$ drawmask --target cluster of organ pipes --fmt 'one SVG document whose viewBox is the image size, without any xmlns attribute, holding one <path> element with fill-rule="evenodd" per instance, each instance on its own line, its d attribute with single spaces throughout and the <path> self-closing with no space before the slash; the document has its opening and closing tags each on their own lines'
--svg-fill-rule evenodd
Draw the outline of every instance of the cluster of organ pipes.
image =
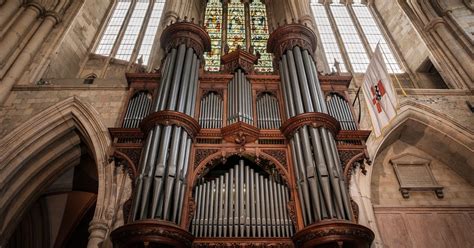
<svg viewBox="0 0 474 248">
<path fill-rule="evenodd" d="M 228 85 L 228 119 L 227 117 L 228 124 L 232 124 L 240 121 L 253 125 L 252 97 L 252 92 L 251 85 L 244 73 L 240 68 L 234 74 L 234 76 Z"/>
<path fill-rule="evenodd" d="M 151 94 L 145 91 L 140 91 L 135 94 L 129 101 L 127 111 L 124 118 L 123 127 L 126 128 L 138 128 L 141 121 L 148 115 L 152 104 L 151 99 Z"/>
<path fill-rule="evenodd" d="M 301 202 L 304 224 L 308 225 L 324 219 L 336 218 L 352 220 L 351 206 L 343 175 L 342 168 L 333 134 L 327 129 L 323 127 L 302 126 L 290 140 L 290 144 L 297 183 L 298 192 Z M 317 70 L 314 62 L 308 51 L 296 46 L 283 54 L 279 63 L 282 90 L 285 98 L 285 108 L 289 118 L 308 112 L 315 112 L 328 113 L 326 103 L 316 74 Z"/>
<path fill-rule="evenodd" d="M 214 92 L 210 92 L 204 96 L 201 100 L 200 111 L 200 115 L 199 122 L 202 128 L 222 128 L 223 110 L 223 101 L 222 97 L 218 94 Z"/>
<path fill-rule="evenodd" d="M 272 95 L 268 93 L 264 93 L 256 100 L 257 110 L 257 118 L 258 128 L 263 129 L 278 129 L 281 125 L 281 121 L 279 107 L 277 99 Z"/>
<path fill-rule="evenodd" d="M 239 164 L 236 165 L 223 175 L 199 185 L 195 187 L 195 198 L 197 207 L 191 227 L 191 233 L 197 237 L 289 237 L 293 235 L 293 226 L 287 211 L 287 204 L 289 200 L 289 196 L 287 187 L 259 174 L 249 167 L 244 164 L 244 160 L 239 160 Z"/>
<path fill-rule="evenodd" d="M 182 210 L 191 144 L 191 138 L 185 130 L 178 126 L 167 126 L 157 125 L 149 131 L 145 142 L 142 154 L 139 175 L 136 182 L 136 193 L 132 210 L 132 215 L 134 220 L 151 218 L 167 220 L 177 223 L 181 222 Z M 200 60 L 192 48 L 187 48 L 183 43 L 177 48 L 171 49 L 166 58 L 163 68 L 163 77 L 152 106 L 152 111 L 171 110 L 181 112 L 190 116 L 194 116 L 195 105 L 198 86 L 198 72 Z"/>
<path fill-rule="evenodd" d="M 348 102 L 343 98 L 337 94 L 331 94 L 326 102 L 327 102 L 327 106 L 329 114 L 338 120 L 340 124 L 342 129 L 347 130 L 357 130 L 357 126 L 355 122 Z"/>
</svg>

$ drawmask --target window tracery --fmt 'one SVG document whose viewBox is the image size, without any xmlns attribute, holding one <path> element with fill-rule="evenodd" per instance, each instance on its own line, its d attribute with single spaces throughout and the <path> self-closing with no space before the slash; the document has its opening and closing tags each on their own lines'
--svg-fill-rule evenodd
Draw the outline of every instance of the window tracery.
<svg viewBox="0 0 474 248">
<path fill-rule="evenodd" d="M 95 53 L 101 55 L 114 57 L 121 60 L 129 61 L 133 60 L 138 61 L 141 57 L 144 65 L 148 64 L 153 45 L 164 5 L 166 0 L 118 0 L 113 10 L 112 14 L 96 48 Z"/>
<path fill-rule="evenodd" d="M 344 4 L 339 0 L 335 0 L 328 4 L 323 4 L 322 1 L 315 0 L 311 0 L 311 7 L 315 18 L 316 26 L 318 30 L 327 62 L 330 68 L 334 70 L 333 65 L 337 59 L 341 72 L 365 73 L 371 57 L 378 42 L 380 44 L 389 73 L 403 73 L 402 69 L 395 57 L 367 5 L 363 4 L 361 0 L 354 0 L 352 4 Z"/>
</svg>

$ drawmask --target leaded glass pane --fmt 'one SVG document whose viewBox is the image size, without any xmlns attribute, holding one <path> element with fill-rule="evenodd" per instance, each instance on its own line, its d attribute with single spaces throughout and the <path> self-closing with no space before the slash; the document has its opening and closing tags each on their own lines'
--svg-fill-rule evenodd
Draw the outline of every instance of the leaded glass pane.
<svg viewBox="0 0 474 248">
<path fill-rule="evenodd" d="M 242 49 L 245 49 L 245 15 L 244 4 L 239 0 L 231 0 L 228 4 L 228 16 L 227 39 L 227 44 L 229 45 L 230 51 L 234 50 L 240 45 Z"/>
<path fill-rule="evenodd" d="M 258 63 L 255 67 L 255 70 L 259 72 L 273 72 L 272 58 L 270 54 L 266 52 L 266 46 L 268 38 L 269 38 L 266 12 L 265 5 L 259 0 L 254 0 L 250 7 L 251 29 L 251 43 L 254 48 L 255 52 L 259 52 L 261 56 Z"/>
<path fill-rule="evenodd" d="M 345 48 L 353 69 L 355 73 L 364 73 L 366 70 L 369 63 L 369 59 L 367 55 L 364 47 L 351 18 L 346 7 L 341 4 L 331 4 L 330 8 L 335 20 L 338 29 L 340 34 Z"/>
<path fill-rule="evenodd" d="M 384 59 L 387 66 L 387 70 L 391 73 L 403 73 L 403 71 L 400 67 L 379 28 L 374 19 L 367 6 L 360 4 L 353 4 L 352 6 L 356 16 L 361 26 L 366 38 L 372 49 L 373 52 L 378 42 L 380 44 L 381 50 L 384 55 Z"/>
<path fill-rule="evenodd" d="M 320 35 L 319 37 L 321 40 L 326 57 L 329 67 L 332 67 L 336 59 L 340 65 L 340 70 L 343 72 L 347 72 L 347 70 L 341 53 L 336 39 L 333 31 L 327 14 L 324 5 L 320 4 L 313 0 L 311 3 L 311 5 L 315 19 L 316 25 Z"/>
<path fill-rule="evenodd" d="M 145 65 L 148 64 L 151 52 L 155 38 L 158 28 L 164 5 L 166 0 L 155 0 L 155 2 L 147 26 L 140 48 L 138 58 L 143 57 L 143 62 Z"/>
<path fill-rule="evenodd" d="M 119 32 L 122 26 L 127 13 L 129 8 L 131 4 L 131 0 L 119 0 L 116 5 L 109 22 L 102 36 L 98 46 L 95 53 L 108 56 L 110 54 L 116 40 Z"/>
<path fill-rule="evenodd" d="M 142 27 L 145 15 L 148 8 L 149 2 L 148 0 L 139 0 L 136 4 L 124 35 L 121 41 L 118 51 L 117 50 L 116 58 L 128 61 L 131 56 L 137 40 L 141 27 Z"/>
<path fill-rule="evenodd" d="M 205 70 L 210 71 L 219 71 L 220 67 L 221 48 L 222 44 L 221 45 L 222 9 L 222 5 L 220 0 L 209 0 L 206 8 L 205 19 L 205 26 L 209 35 L 211 39 L 211 51 L 204 55 L 205 59 Z"/>
</svg>

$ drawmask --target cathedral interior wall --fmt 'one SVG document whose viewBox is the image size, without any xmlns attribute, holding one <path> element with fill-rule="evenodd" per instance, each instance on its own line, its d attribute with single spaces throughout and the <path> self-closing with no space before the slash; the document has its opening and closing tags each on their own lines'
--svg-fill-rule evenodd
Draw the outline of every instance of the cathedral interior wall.
<svg viewBox="0 0 474 248">
<path fill-rule="evenodd" d="M 43 110 L 63 100 L 72 96 L 77 96 L 83 101 L 89 103 L 99 112 L 103 122 L 108 127 L 114 127 L 118 125 L 124 103 L 128 94 L 126 83 L 115 80 L 96 79 L 93 85 L 84 85 L 82 79 L 61 79 L 56 80 L 51 80 L 51 85 L 44 86 L 40 88 L 24 86 L 19 86 L 13 90 L 4 107 L 0 109 L 0 136 L 4 135 L 39 113 Z"/>
</svg>

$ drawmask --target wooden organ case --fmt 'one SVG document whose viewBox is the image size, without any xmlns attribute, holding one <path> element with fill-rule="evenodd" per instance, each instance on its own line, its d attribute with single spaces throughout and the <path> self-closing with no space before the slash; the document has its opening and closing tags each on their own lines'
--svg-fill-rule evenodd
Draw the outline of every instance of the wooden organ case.
<svg viewBox="0 0 474 248">
<path fill-rule="evenodd" d="M 112 159 L 127 169 L 133 182 L 133 193 L 123 210 L 127 223 L 112 232 L 111 237 L 115 247 L 369 247 L 374 237 L 370 229 L 357 224 L 358 209 L 348 194 L 348 184 L 354 167 L 363 165 L 366 158 L 365 141 L 371 131 L 359 130 L 352 108 L 348 102 L 347 88 L 353 77 L 340 75 L 317 75 L 311 55 L 316 43 L 314 33 L 302 24 L 288 24 L 274 31 L 268 43 L 268 50 L 275 55 L 276 72 L 272 74 L 259 74 L 254 71 L 257 55 L 238 49 L 222 56 L 222 70 L 218 73 L 207 73 L 202 68 L 202 53 L 209 48 L 209 38 L 203 28 L 191 22 L 182 21 L 168 26 L 162 34 L 161 43 L 167 54 L 160 71 L 156 73 L 130 73 L 126 75 L 130 88 L 129 100 L 124 106 L 122 128 L 109 128 L 114 141 Z"/>
</svg>

